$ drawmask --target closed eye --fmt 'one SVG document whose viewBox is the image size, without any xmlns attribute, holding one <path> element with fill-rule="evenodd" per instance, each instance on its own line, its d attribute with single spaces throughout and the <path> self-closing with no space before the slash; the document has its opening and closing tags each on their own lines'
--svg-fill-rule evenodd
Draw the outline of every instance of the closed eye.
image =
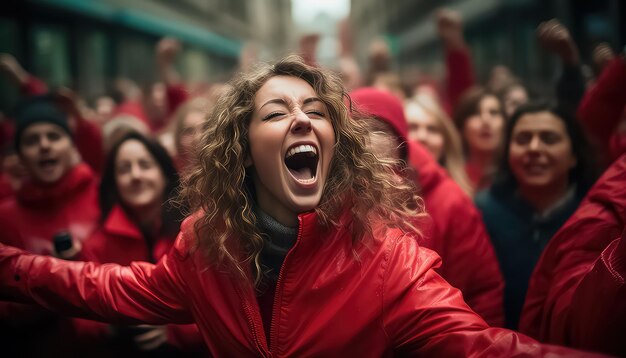
<svg viewBox="0 0 626 358">
<path fill-rule="evenodd" d="M 312 114 L 320 117 L 325 117 L 325 114 L 319 111 L 310 111 L 306 112 L 308 116 Z"/>
<path fill-rule="evenodd" d="M 262 118 L 262 121 L 265 121 L 274 118 L 278 116 L 283 115 L 283 113 L 281 112 L 273 112 L 269 114 Z"/>
</svg>

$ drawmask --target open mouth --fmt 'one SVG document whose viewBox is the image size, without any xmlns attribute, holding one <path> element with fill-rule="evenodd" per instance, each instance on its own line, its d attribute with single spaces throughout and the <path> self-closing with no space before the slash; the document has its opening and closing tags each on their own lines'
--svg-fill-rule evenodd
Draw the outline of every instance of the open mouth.
<svg viewBox="0 0 626 358">
<path fill-rule="evenodd" d="M 57 165 L 58 161 L 59 160 L 53 159 L 43 159 L 38 162 L 38 164 L 40 168 L 45 170 L 49 170 L 53 168 Z"/>
<path fill-rule="evenodd" d="M 319 159 L 317 148 L 311 145 L 297 145 L 288 150 L 285 156 L 284 162 L 291 175 L 299 182 L 305 184 L 314 182 L 317 170 Z"/>
</svg>

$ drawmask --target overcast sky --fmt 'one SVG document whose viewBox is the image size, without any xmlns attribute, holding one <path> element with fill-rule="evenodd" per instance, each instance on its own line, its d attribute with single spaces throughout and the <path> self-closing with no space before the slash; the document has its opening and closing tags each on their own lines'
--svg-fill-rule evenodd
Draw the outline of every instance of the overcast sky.
<svg viewBox="0 0 626 358">
<path fill-rule="evenodd" d="M 292 14 L 294 21 L 298 25 L 308 25 L 315 17 L 318 13 L 325 12 L 338 20 L 348 16 L 350 7 L 350 0 L 292 0 Z"/>
</svg>

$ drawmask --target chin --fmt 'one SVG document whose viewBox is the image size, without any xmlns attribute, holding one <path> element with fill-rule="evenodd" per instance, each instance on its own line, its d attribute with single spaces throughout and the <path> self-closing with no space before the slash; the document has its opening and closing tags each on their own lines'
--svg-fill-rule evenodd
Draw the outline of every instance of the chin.
<svg viewBox="0 0 626 358">
<path fill-rule="evenodd" d="M 305 198 L 292 198 L 291 203 L 293 210 L 297 213 L 301 213 L 311 211 L 318 207 L 320 202 L 320 197 L 316 196 L 315 197 Z"/>
</svg>

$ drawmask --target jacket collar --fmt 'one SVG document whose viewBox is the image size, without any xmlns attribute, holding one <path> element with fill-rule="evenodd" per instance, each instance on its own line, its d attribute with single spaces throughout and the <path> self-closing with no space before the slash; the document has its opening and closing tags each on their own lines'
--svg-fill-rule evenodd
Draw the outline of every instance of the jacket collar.
<svg viewBox="0 0 626 358">
<path fill-rule="evenodd" d="M 90 167 L 84 163 L 80 163 L 68 171 L 63 177 L 53 184 L 47 185 L 30 180 L 25 182 L 16 194 L 17 199 L 23 204 L 29 206 L 44 205 L 48 206 L 57 202 L 65 201 L 82 191 L 90 185 L 95 183 L 96 178 Z"/>
<path fill-rule="evenodd" d="M 139 240 L 143 240 L 143 235 L 139 229 L 129 218 L 126 214 L 123 209 L 120 205 L 115 205 L 111 210 L 105 220 L 104 225 L 104 230 L 108 233 L 133 239 Z"/>
</svg>

